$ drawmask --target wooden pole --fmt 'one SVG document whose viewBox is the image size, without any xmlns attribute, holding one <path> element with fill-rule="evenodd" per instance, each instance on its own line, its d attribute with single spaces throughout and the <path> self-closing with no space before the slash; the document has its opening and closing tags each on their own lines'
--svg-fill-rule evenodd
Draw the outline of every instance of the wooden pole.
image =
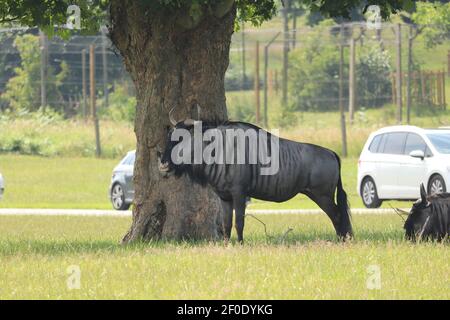
<svg viewBox="0 0 450 320">
<path fill-rule="evenodd" d="M 88 108 L 87 95 L 87 88 L 86 69 L 86 49 L 82 49 L 82 86 L 83 112 L 83 117 L 86 121 L 88 112 L 87 113 Z"/>
<path fill-rule="evenodd" d="M 397 100 L 397 121 L 400 125 L 402 122 L 402 77 L 401 54 L 401 24 L 397 24 L 396 27 L 396 36 L 397 48 L 396 71 L 396 86 L 397 92 L 396 96 Z"/>
<path fill-rule="evenodd" d="M 241 26 L 241 30 L 242 50 L 242 90 L 244 90 L 247 82 L 246 69 L 246 54 L 245 50 L 246 46 L 245 30 L 245 26 L 244 22 L 242 22 Z"/>
<path fill-rule="evenodd" d="M 426 96 L 426 89 L 425 87 L 426 85 L 424 71 L 420 71 L 420 75 L 421 91 L 421 99 L 422 103 L 425 102 Z"/>
<path fill-rule="evenodd" d="M 108 71 L 107 50 L 107 38 L 105 30 L 103 27 L 102 32 L 102 53 L 103 73 L 103 87 L 104 103 L 104 107 L 108 108 L 109 104 L 108 80 Z"/>
<path fill-rule="evenodd" d="M 45 113 L 47 104 L 47 88 L 46 83 L 47 85 L 48 68 L 47 64 L 48 64 L 47 42 L 47 38 L 45 34 L 41 31 L 39 31 L 40 38 L 41 60 L 40 72 L 41 92 L 41 107 L 43 112 Z"/>
<path fill-rule="evenodd" d="M 268 75 L 268 96 L 273 96 L 273 70 L 269 70 Z"/>
<path fill-rule="evenodd" d="M 442 102 L 442 96 L 441 89 L 442 91 L 441 77 L 441 73 L 442 72 L 438 71 L 436 73 L 436 85 L 437 101 L 437 105 L 440 107 L 442 107 L 443 103 Z"/>
<path fill-rule="evenodd" d="M 285 6 L 282 10 L 283 14 L 283 28 L 284 33 L 283 58 L 283 64 L 282 87 L 282 106 L 286 108 L 288 101 L 288 62 L 289 56 L 288 58 L 290 40 L 289 37 L 288 9 L 290 6 L 290 0 L 284 0 Z"/>
<path fill-rule="evenodd" d="M 96 156 L 99 157 L 101 156 L 100 133 L 99 135 L 99 124 L 96 111 L 96 103 L 95 80 L 95 47 L 91 43 L 90 48 L 90 89 L 91 111 L 91 116 L 93 120 L 94 124 L 95 133 L 96 149 Z"/>
<path fill-rule="evenodd" d="M 442 76 L 442 80 L 443 96 L 443 109 L 446 110 L 446 90 L 445 79 L 446 81 L 445 76 L 445 71 L 443 71 Z"/>
<path fill-rule="evenodd" d="M 275 41 L 280 34 L 280 32 L 278 32 L 264 47 L 264 124 L 267 129 L 268 125 L 268 69 L 269 49 L 270 45 Z M 259 53 L 258 56 L 259 58 Z"/>
<path fill-rule="evenodd" d="M 344 79 L 343 69 L 344 59 L 343 26 L 341 23 L 340 30 L 340 46 L 339 44 L 340 52 L 339 77 L 339 100 L 340 120 L 341 128 L 342 150 L 342 156 L 346 158 L 348 154 L 347 150 L 346 127 L 345 119 L 344 98 L 343 77 Z"/>
<path fill-rule="evenodd" d="M 392 104 L 395 104 L 396 102 L 396 92 L 395 73 L 391 73 L 391 77 L 392 91 Z"/>
<path fill-rule="evenodd" d="M 256 61 L 255 70 L 255 88 L 256 108 L 256 123 L 259 124 L 260 122 L 260 88 L 259 67 L 259 41 L 256 41 L 255 52 L 255 63 Z"/>
<path fill-rule="evenodd" d="M 352 35 L 350 39 L 350 49 L 349 70 L 349 111 L 350 123 L 352 124 L 354 120 L 355 104 L 355 96 L 356 92 L 355 79 L 355 40 Z"/>
<path fill-rule="evenodd" d="M 450 77 L 450 50 L 448 50 L 447 61 L 447 70 L 448 68 L 447 72 Z"/>
<path fill-rule="evenodd" d="M 407 118 L 407 124 L 410 124 L 411 103 L 412 101 L 411 96 L 412 64 L 413 63 L 412 58 L 413 35 L 413 27 L 409 26 L 408 47 L 408 57 L 407 76 L 407 80 L 406 78 L 407 84 L 406 100 Z"/>
</svg>

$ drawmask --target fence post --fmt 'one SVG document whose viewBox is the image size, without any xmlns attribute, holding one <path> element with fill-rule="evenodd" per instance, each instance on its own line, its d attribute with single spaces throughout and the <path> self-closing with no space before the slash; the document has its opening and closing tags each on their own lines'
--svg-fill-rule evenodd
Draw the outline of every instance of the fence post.
<svg viewBox="0 0 450 320">
<path fill-rule="evenodd" d="M 445 76 L 445 71 L 442 71 L 442 80 L 443 96 L 443 109 L 446 110 L 446 89 L 445 80 L 446 74 Z"/>
<path fill-rule="evenodd" d="M 396 42 L 397 46 L 396 69 L 396 74 L 397 78 L 396 85 L 397 92 L 396 96 L 397 100 L 397 121 L 400 125 L 402 122 L 402 77 L 401 54 L 401 24 L 397 24 L 396 27 Z"/>
<path fill-rule="evenodd" d="M 448 52 L 447 59 L 448 57 L 447 64 L 447 70 L 448 68 L 447 72 L 449 77 L 450 75 L 450 50 L 448 50 Z"/>
<path fill-rule="evenodd" d="M 349 74 L 349 111 L 350 123 L 352 124 L 354 120 L 355 102 L 355 93 L 356 95 L 355 88 L 356 90 L 355 81 L 355 40 L 352 35 L 350 39 L 350 53 Z"/>
<path fill-rule="evenodd" d="M 256 123 L 259 124 L 260 122 L 260 89 L 259 68 L 259 41 L 256 41 L 255 51 L 255 64 L 256 62 L 255 69 L 255 88 L 256 108 Z"/>
<path fill-rule="evenodd" d="M 340 51 L 339 77 L 339 99 L 340 121 L 341 127 L 342 149 L 342 156 L 347 158 L 347 148 L 346 129 L 345 116 L 344 103 L 343 98 L 344 100 L 343 89 L 343 79 L 344 75 L 343 73 L 344 55 L 343 30 L 343 26 L 341 23 L 340 30 L 340 43 L 339 47 Z"/>
<path fill-rule="evenodd" d="M 108 79 L 108 69 L 107 54 L 106 50 L 107 42 L 106 32 L 105 29 L 107 28 L 102 28 L 102 53 L 103 73 L 103 87 L 104 101 L 104 105 L 107 109 L 109 105 Z"/>
<path fill-rule="evenodd" d="M 410 112 L 412 99 L 411 98 L 411 92 L 412 62 L 412 58 L 413 36 L 413 30 L 412 26 L 409 26 L 408 47 L 408 57 L 407 78 L 407 90 L 406 94 L 407 94 L 406 100 L 407 118 L 407 124 L 410 124 Z"/>
<path fill-rule="evenodd" d="M 246 85 L 247 80 L 246 71 L 246 57 L 245 48 L 246 44 L 245 33 L 245 24 L 243 21 L 241 24 L 241 29 L 242 49 L 242 90 L 244 90 Z"/>
<path fill-rule="evenodd" d="M 282 104 L 284 108 L 287 105 L 288 99 L 287 97 L 288 93 L 288 62 L 289 56 L 288 58 L 290 40 L 289 37 L 288 11 L 290 7 L 290 0 L 285 0 L 285 6 L 282 10 L 283 14 L 283 21 L 284 27 L 283 31 L 284 33 L 283 37 L 284 41 L 283 50 L 283 64 L 282 87 Z"/>
<path fill-rule="evenodd" d="M 90 86 L 91 114 L 94 124 L 95 133 L 96 147 L 96 156 L 99 157 L 101 156 L 101 149 L 99 131 L 99 124 L 96 111 L 96 103 L 95 80 L 95 48 L 92 43 L 90 46 Z"/>
<path fill-rule="evenodd" d="M 268 57 L 269 52 L 269 48 L 270 46 L 276 39 L 280 34 L 280 32 L 278 32 L 264 47 L 264 124 L 267 129 L 268 125 L 268 91 L 268 63 L 269 55 Z"/>
<path fill-rule="evenodd" d="M 47 38 L 45 34 L 40 29 L 39 34 L 40 38 L 41 60 L 40 72 L 41 88 L 41 107 L 43 112 L 45 113 L 47 104 L 47 90 L 46 86 L 48 73 L 48 61 L 47 54 L 48 56 L 47 49 L 48 51 L 47 42 Z"/>
<path fill-rule="evenodd" d="M 86 71 L 86 49 L 82 49 L 82 87 L 83 107 L 83 117 L 86 121 L 88 112 L 86 111 L 88 110 L 87 105 L 87 90 Z"/>
</svg>

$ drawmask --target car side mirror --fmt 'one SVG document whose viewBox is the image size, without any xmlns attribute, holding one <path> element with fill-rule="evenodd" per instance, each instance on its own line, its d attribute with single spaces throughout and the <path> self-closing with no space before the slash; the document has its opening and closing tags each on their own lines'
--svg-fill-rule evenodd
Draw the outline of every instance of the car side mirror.
<svg viewBox="0 0 450 320">
<path fill-rule="evenodd" d="M 421 150 L 414 150 L 410 152 L 409 156 L 413 157 L 414 158 L 419 158 L 423 160 L 425 157 L 425 155 L 423 151 Z"/>
</svg>

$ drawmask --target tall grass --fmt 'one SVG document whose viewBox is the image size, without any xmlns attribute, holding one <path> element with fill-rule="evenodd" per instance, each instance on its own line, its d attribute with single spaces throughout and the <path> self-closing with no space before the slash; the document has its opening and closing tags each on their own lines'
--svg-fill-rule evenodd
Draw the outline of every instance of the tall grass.
<svg viewBox="0 0 450 320">
<path fill-rule="evenodd" d="M 92 122 L 75 119 L 71 120 L 39 118 L 34 117 L 32 118 L 12 118 L 10 119 L 0 118 L 0 152 L 9 152 L 23 154 L 47 156 L 86 157 L 90 157 L 95 156 L 95 142 L 94 127 Z M 121 156 L 130 150 L 135 149 L 135 138 L 131 124 L 123 122 L 100 121 L 100 137 L 102 149 L 102 156 L 108 158 L 116 158 Z"/>
</svg>

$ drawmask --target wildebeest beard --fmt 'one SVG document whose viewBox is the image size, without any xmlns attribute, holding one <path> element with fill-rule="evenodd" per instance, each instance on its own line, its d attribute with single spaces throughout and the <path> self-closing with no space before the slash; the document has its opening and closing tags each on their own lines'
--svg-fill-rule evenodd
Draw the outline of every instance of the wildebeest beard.
<svg viewBox="0 0 450 320">
<path fill-rule="evenodd" d="M 404 226 L 406 233 L 406 237 L 410 240 L 414 241 L 431 240 L 442 241 L 447 240 L 450 232 L 450 193 L 444 193 L 427 196 L 424 187 L 421 185 L 421 198 L 413 206 Z"/>
</svg>

